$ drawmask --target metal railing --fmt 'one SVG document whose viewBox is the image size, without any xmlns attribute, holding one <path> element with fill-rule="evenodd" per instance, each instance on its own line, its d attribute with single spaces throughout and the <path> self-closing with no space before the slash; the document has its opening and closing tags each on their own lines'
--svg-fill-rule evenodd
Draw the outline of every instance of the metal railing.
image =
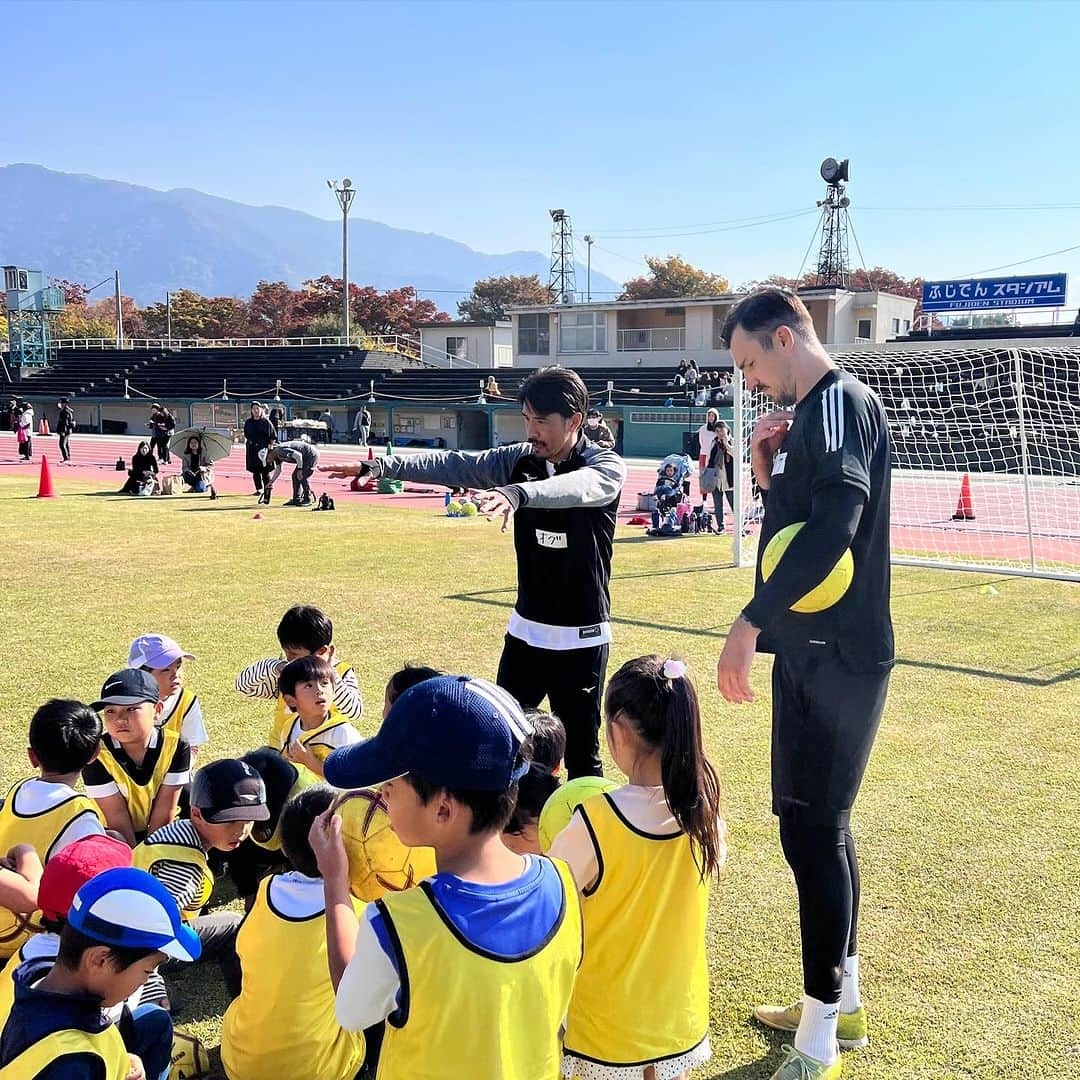
<svg viewBox="0 0 1080 1080">
<path fill-rule="evenodd" d="M 354 334 L 348 342 L 343 336 L 258 337 L 194 338 L 127 338 L 123 348 L 136 350 L 167 349 L 181 350 L 194 349 L 256 347 L 319 347 L 350 346 L 371 350 L 390 351 L 417 358 L 420 351 L 420 343 L 416 337 L 404 334 Z M 87 338 L 56 339 L 49 344 L 59 349 L 114 349 L 118 347 L 115 338 Z"/>
<path fill-rule="evenodd" d="M 658 328 L 641 328 L 617 329 L 617 351 L 672 351 L 685 349 L 685 327 L 660 327 Z"/>
</svg>

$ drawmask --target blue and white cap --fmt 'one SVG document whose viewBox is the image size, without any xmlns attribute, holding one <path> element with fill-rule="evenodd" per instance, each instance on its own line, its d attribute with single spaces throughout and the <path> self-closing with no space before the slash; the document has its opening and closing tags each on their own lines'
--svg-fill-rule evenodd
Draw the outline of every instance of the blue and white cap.
<svg viewBox="0 0 1080 1080">
<path fill-rule="evenodd" d="M 425 680 L 398 696 L 374 738 L 334 750 L 324 762 L 326 782 L 341 788 L 368 787 L 412 772 L 432 784 L 462 791 L 505 791 L 530 768 L 521 758 L 521 746 L 534 731 L 517 700 L 503 688 L 487 681 L 462 675 L 446 675 Z"/>
<path fill-rule="evenodd" d="M 195 931 L 183 923 L 178 906 L 164 885 L 144 870 L 130 867 L 120 867 L 102 872 L 84 884 L 76 893 L 67 920 L 69 926 L 95 941 L 111 946 L 157 950 L 171 958 L 186 962 L 196 961 L 201 953 L 201 943 Z"/>
</svg>

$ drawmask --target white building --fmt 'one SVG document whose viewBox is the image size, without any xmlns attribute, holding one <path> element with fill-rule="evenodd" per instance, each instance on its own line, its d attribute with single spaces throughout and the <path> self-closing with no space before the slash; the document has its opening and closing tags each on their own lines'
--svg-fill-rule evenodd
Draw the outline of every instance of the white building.
<svg viewBox="0 0 1080 1080">
<path fill-rule="evenodd" d="M 481 368 L 512 366 L 513 357 L 511 321 L 506 320 L 481 321 L 448 321 L 419 324 L 422 356 L 442 366 L 448 362 Z"/>
<path fill-rule="evenodd" d="M 700 368 L 731 368 L 730 354 L 721 345 L 721 332 L 729 312 L 743 294 L 708 297 L 635 301 L 614 301 L 532 306 L 510 309 L 514 365 L 529 367 L 560 363 L 575 367 L 604 366 L 676 366 L 680 358 L 694 359 Z M 880 291 L 859 292 L 828 287 L 800 290 L 799 295 L 808 308 L 820 339 L 827 345 L 873 344 L 910 332 L 916 300 Z"/>
</svg>

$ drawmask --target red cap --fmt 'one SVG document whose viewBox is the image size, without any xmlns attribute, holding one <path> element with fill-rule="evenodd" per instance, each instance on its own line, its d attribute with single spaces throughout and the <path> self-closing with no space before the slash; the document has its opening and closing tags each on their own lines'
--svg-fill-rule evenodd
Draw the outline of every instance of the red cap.
<svg viewBox="0 0 1080 1080">
<path fill-rule="evenodd" d="M 123 841 L 101 834 L 81 838 L 67 845 L 46 863 L 39 885 L 38 906 L 45 919 L 56 920 L 66 919 L 76 893 L 83 885 L 106 869 L 132 866 L 132 850 Z"/>
</svg>

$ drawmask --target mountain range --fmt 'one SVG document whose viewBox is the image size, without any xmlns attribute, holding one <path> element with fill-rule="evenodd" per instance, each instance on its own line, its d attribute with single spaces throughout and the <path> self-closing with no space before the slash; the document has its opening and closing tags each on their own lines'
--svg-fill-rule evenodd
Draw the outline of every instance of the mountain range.
<svg viewBox="0 0 1080 1080">
<path fill-rule="evenodd" d="M 42 270 L 49 276 L 91 286 L 120 269 L 122 291 L 141 304 L 163 301 L 166 291 L 188 288 L 207 296 L 249 296 L 260 280 L 283 281 L 294 287 L 307 279 L 340 273 L 341 221 L 328 221 L 284 207 L 247 205 L 189 189 L 160 190 L 86 175 L 64 173 L 31 164 L 0 166 L 0 263 Z M 481 253 L 446 237 L 387 226 L 376 221 L 349 217 L 350 281 L 383 289 L 412 285 L 450 312 L 476 280 L 495 275 L 536 273 L 546 283 L 550 259 L 540 252 Z M 619 283 L 593 270 L 591 287 L 596 295 L 614 295 Z M 585 286 L 585 267 L 576 267 L 578 286 Z"/>
</svg>

